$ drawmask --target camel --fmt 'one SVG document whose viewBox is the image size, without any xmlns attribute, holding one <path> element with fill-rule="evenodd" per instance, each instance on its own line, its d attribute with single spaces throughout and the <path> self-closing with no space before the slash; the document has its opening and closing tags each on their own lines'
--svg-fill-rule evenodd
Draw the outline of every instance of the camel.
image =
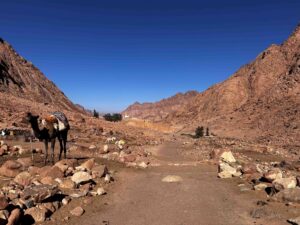
<svg viewBox="0 0 300 225">
<path fill-rule="evenodd" d="M 35 116 L 33 115 L 29 112 L 28 114 L 27 112 L 27 120 L 30 124 L 33 131 L 35 137 L 44 142 L 45 148 L 45 165 L 47 164 L 48 154 L 48 143 L 51 142 L 51 160 L 53 165 L 54 163 L 54 150 L 55 146 L 56 138 L 58 138 L 60 145 L 60 149 L 59 160 L 61 160 L 62 152 L 64 152 L 64 157 L 66 160 L 66 147 L 68 132 L 70 128 L 68 121 L 65 115 L 61 112 L 56 112 L 42 119 L 42 123 L 43 127 L 41 128 L 40 129 L 39 122 L 39 116 Z"/>
</svg>

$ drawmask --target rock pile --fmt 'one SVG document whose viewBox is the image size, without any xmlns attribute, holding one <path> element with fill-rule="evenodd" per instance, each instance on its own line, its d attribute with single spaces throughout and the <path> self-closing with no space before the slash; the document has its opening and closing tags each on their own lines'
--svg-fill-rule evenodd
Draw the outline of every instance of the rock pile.
<svg viewBox="0 0 300 225">
<path fill-rule="evenodd" d="M 104 195 L 106 192 L 103 187 L 105 183 L 113 180 L 108 171 L 107 166 L 97 164 L 94 159 L 90 159 L 76 167 L 77 160 L 68 159 L 57 162 L 54 166 L 47 166 L 39 168 L 31 165 L 33 163 L 22 164 L 21 161 L 28 161 L 28 159 L 22 159 L 15 161 L 11 160 L 4 163 L 0 169 L 2 176 L 14 178 L 0 189 L 0 218 L 9 224 L 18 224 L 18 221 L 44 222 L 48 218 L 61 207 L 68 204 L 74 198 L 78 198 L 88 196 L 95 196 Z M 84 213 L 84 209 L 77 207 L 69 213 L 74 216 L 80 216 Z"/>
<path fill-rule="evenodd" d="M 248 184 L 252 185 L 252 189 L 256 191 L 266 191 L 270 199 L 270 200 L 279 202 L 288 203 L 296 203 L 300 204 L 300 167 L 299 163 L 292 164 L 284 161 L 279 163 L 255 163 L 251 162 L 243 163 L 237 161 L 233 155 L 232 152 L 224 150 L 223 152 L 213 153 L 215 156 L 219 157 L 219 171 L 218 178 L 225 178 L 240 177 L 245 180 Z"/>
</svg>

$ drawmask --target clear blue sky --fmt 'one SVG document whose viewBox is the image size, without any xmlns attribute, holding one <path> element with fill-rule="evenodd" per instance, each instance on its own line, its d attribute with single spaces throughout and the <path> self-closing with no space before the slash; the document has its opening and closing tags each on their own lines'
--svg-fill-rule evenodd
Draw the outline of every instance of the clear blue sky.
<svg viewBox="0 0 300 225">
<path fill-rule="evenodd" d="M 273 43 L 280 43 L 286 39 L 300 21 L 300 0 L 213 0 L 207 1 L 195 0 L 153 0 L 149 1 L 137 0 L 53 0 L 49 1 L 39 0 L 10 0 L 1 2 L 0 27 L 0 36 L 12 44 L 19 53 L 32 62 L 51 80 L 55 82 L 71 100 L 90 108 L 95 108 L 101 111 L 119 111 L 135 101 L 143 102 L 156 100 L 189 90 L 204 90 L 217 82 L 225 80 L 241 66 L 253 59 L 259 53 Z"/>
</svg>

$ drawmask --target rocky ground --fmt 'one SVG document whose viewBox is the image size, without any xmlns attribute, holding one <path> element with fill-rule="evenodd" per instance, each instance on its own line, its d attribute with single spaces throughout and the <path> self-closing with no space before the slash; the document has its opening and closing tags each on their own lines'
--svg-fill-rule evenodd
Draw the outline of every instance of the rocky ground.
<svg viewBox="0 0 300 225">
<path fill-rule="evenodd" d="M 207 137 L 196 139 L 181 135 L 160 135 L 146 144 L 139 143 L 137 139 L 131 141 L 130 136 L 100 132 L 97 139 L 92 138 L 90 143 L 86 140 L 73 136 L 75 140 L 68 143 L 68 159 L 58 162 L 54 165 L 43 166 L 42 143 L 36 142 L 31 143 L 8 139 L 1 141 L 1 165 L 0 169 L 1 181 L 0 218 L 2 224 L 28 224 L 39 223 L 52 224 L 56 223 L 75 224 L 81 223 L 88 224 L 224 224 L 289 224 L 299 224 L 300 208 L 300 164 L 298 155 L 276 149 L 274 146 L 265 146 L 239 140 L 214 137 Z"/>
</svg>

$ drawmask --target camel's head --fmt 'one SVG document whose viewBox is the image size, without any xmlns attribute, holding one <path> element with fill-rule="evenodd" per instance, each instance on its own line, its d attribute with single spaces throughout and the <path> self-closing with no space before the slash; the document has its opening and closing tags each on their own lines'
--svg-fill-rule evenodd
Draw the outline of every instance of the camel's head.
<svg viewBox="0 0 300 225">
<path fill-rule="evenodd" d="M 26 120 L 31 124 L 38 124 L 38 120 L 39 116 L 35 116 L 31 114 L 33 113 L 28 112 L 26 116 Z"/>
</svg>

